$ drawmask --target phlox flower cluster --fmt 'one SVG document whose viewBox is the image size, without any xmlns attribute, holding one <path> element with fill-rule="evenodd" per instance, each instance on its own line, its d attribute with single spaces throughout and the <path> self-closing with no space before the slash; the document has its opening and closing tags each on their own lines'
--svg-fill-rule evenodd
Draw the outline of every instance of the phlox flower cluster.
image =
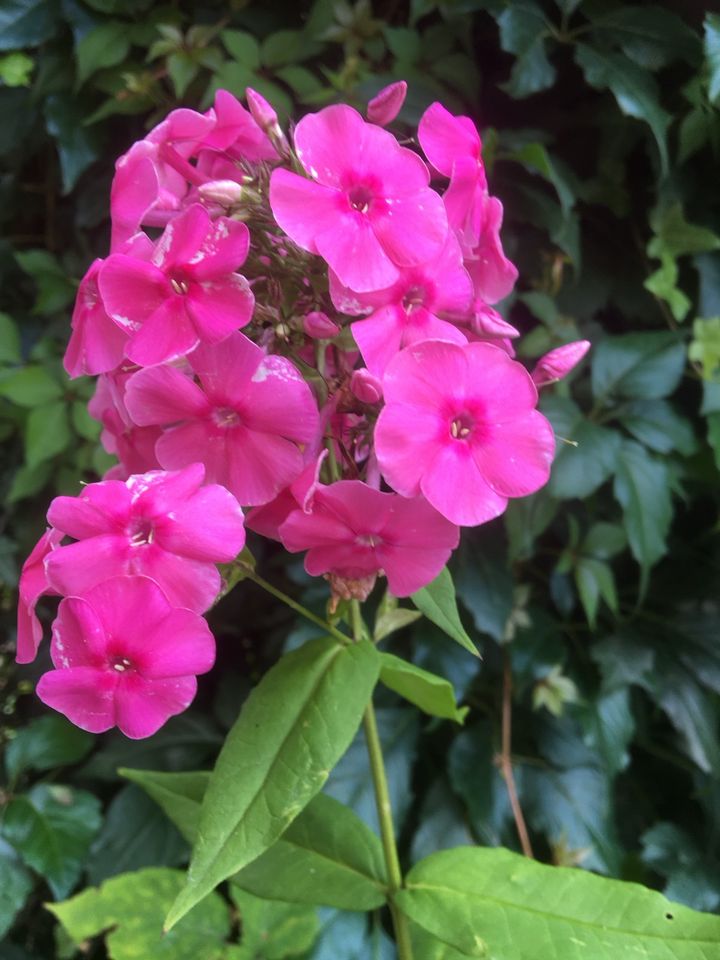
<svg viewBox="0 0 720 960">
<path fill-rule="evenodd" d="M 248 110 L 230 92 L 220 90 L 207 113 L 177 109 L 118 160 L 110 198 L 112 237 L 108 256 L 93 263 L 80 284 L 65 361 L 68 374 L 99 377 L 89 412 L 102 423 L 102 443 L 119 460 L 103 480 L 52 502 L 45 532 L 22 569 L 17 660 L 32 661 L 43 635 L 34 607 L 44 593 L 62 597 L 51 635 L 52 670 L 40 678 L 38 695 L 83 728 L 97 733 L 116 725 L 130 737 L 148 736 L 193 700 L 197 676 L 213 666 L 214 642 L 203 616 L 223 589 L 217 564 L 231 562 L 245 544 L 245 526 L 304 555 L 307 573 L 329 580 L 332 603 L 367 596 L 381 575 L 395 596 L 409 596 L 436 578 L 458 543 L 460 527 L 477 525 L 502 514 L 510 498 L 531 494 L 547 481 L 554 452 L 553 430 L 537 408 L 537 389 L 564 376 L 588 348 L 584 342 L 556 349 L 531 374 L 515 359 L 511 340 L 519 334 L 495 309 L 513 287 L 518 272 L 501 249 L 502 204 L 488 192 L 479 135 L 472 121 L 433 103 L 420 119 L 415 150 L 386 129 L 403 107 L 405 83 L 384 89 L 368 106 L 367 119 L 348 105 L 332 105 L 301 119 L 287 138 L 270 103 L 248 89 Z"/>
</svg>

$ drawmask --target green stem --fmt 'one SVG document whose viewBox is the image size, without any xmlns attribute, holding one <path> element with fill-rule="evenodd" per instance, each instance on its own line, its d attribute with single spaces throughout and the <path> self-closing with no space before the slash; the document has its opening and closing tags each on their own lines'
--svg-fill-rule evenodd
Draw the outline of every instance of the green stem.
<svg viewBox="0 0 720 960">
<path fill-rule="evenodd" d="M 363 724 L 369 758 L 381 835 L 388 876 L 389 905 L 394 927 L 399 960 L 412 960 L 412 947 L 409 928 L 406 916 L 394 904 L 394 894 L 403 887 L 403 879 L 397 850 L 388 785 L 381 745 L 374 709 L 371 701 L 367 706 L 363 719 Z M 354 638 L 359 641 L 363 637 L 362 620 L 358 600 L 353 600 L 351 606 Z"/>
<path fill-rule="evenodd" d="M 248 567 L 244 571 L 247 578 L 251 580 L 263 589 L 308 620 L 321 628 L 346 646 L 351 641 L 348 636 L 277 588 Z"/>
</svg>

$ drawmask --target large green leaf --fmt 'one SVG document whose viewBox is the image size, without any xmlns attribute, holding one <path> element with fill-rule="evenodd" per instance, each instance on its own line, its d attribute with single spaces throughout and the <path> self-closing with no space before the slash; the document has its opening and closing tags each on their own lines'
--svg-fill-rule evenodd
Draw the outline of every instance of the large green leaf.
<svg viewBox="0 0 720 960">
<path fill-rule="evenodd" d="M 314 943 L 320 928 L 317 912 L 307 907 L 275 902 L 269 899 L 257 897 L 245 891 L 234 888 L 231 895 L 240 911 L 242 960 L 277 960 L 306 953 Z"/>
<path fill-rule="evenodd" d="M 98 888 L 90 888 L 62 903 L 48 905 L 48 909 L 57 917 L 73 941 L 78 944 L 107 931 L 107 947 L 110 960 L 138 960 L 151 957 L 160 960 L 223 960 L 226 954 L 224 945 L 231 928 L 228 908 L 219 895 L 212 893 L 193 909 L 172 931 L 163 932 L 163 918 L 174 898 L 183 887 L 183 872 L 161 868 L 144 870 L 120 875 L 107 881 Z"/>
<path fill-rule="evenodd" d="M 685 368 L 685 347 L 675 334 L 667 332 L 645 332 L 608 337 L 600 342 L 594 352 L 592 366 L 592 383 L 594 396 L 603 399 L 611 395 L 620 397 L 650 399 L 658 399 L 668 396 L 677 388 Z"/>
<path fill-rule="evenodd" d="M 659 149 L 661 168 L 664 175 L 668 172 L 667 131 L 672 117 L 660 104 L 658 87 L 651 74 L 621 54 L 606 51 L 581 43 L 576 46 L 576 61 L 583 71 L 588 84 L 598 89 L 610 89 L 624 114 L 645 121 L 650 127 Z"/>
<path fill-rule="evenodd" d="M 251 693 L 221 752 L 205 796 L 198 835 L 188 875 L 188 884 L 171 910 L 168 920 L 170 927 L 217 884 L 252 861 L 277 840 L 327 780 L 330 771 L 348 747 L 358 727 L 379 675 L 379 654 L 373 645 L 365 641 L 345 646 L 322 637 L 283 657 Z"/>
<path fill-rule="evenodd" d="M 588 420 L 573 401 L 559 396 L 550 396 L 543 401 L 542 409 L 550 420 L 559 441 L 548 487 L 549 494 L 559 499 L 584 498 L 590 495 L 614 473 L 617 463 L 621 439 L 618 432 Z"/>
<path fill-rule="evenodd" d="M 120 768 L 118 772 L 124 777 L 142 787 L 152 799 L 156 802 L 189 842 L 194 843 L 197 835 L 202 801 L 212 773 L 203 771 L 180 773 L 150 771 Z"/>
<path fill-rule="evenodd" d="M 555 79 L 556 71 L 548 59 L 546 49 L 546 40 L 551 34 L 548 23 L 541 7 L 532 0 L 528 0 L 521 5 L 516 4 L 508 6 L 497 19 L 500 32 L 500 39 L 503 50 L 515 54 L 517 58 L 513 66 L 510 78 L 504 87 L 513 98 L 521 98 L 546 89 L 552 85 Z"/>
<path fill-rule="evenodd" d="M 94 741 L 93 737 L 72 724 L 60 715 L 52 714 L 35 719 L 25 727 L 19 730 L 17 736 L 8 744 L 5 754 L 5 765 L 9 779 L 16 779 L 24 770 L 35 770 L 40 771 L 74 763 L 82 759 L 92 748 Z"/>
<path fill-rule="evenodd" d="M 33 880 L 29 872 L 20 862 L 12 848 L 0 838 L 0 942 L 12 924 L 15 917 L 22 907 L 33 887 Z"/>
<path fill-rule="evenodd" d="M 635 884 L 619 882 L 574 869 L 547 866 L 500 848 L 460 848 L 436 853 L 412 868 L 406 879 L 406 887 L 396 895 L 396 903 L 412 920 L 460 951 L 476 957 L 491 957 L 495 960 L 572 960 L 585 956 L 590 960 L 615 960 L 637 955 L 649 960 L 710 960 L 720 942 L 720 917 L 702 914 L 670 902 L 662 895 Z"/>
<path fill-rule="evenodd" d="M 623 507 L 625 526 L 632 553 L 645 572 L 664 555 L 667 549 L 666 539 L 672 517 L 672 508 L 668 465 L 648 452 L 645 448 L 633 441 L 624 441 L 619 459 L 614 485 L 615 496 Z"/>
<path fill-rule="evenodd" d="M 2 826 L 2 835 L 18 852 L 26 864 L 44 876 L 57 899 L 70 893 L 80 876 L 88 849 L 101 821 L 99 800 L 88 792 L 61 785 L 37 784 L 27 794 L 15 796 L 7 807 Z"/>
<path fill-rule="evenodd" d="M 325 794 L 318 794 L 272 847 L 233 877 L 231 882 L 257 896 L 296 903 L 318 904 L 348 910 L 368 911 L 382 906 L 386 899 L 387 876 L 380 839 L 347 807 Z"/>
<path fill-rule="evenodd" d="M 416 607 L 441 629 L 445 634 L 475 655 L 479 655 L 477 649 L 465 630 L 460 619 L 457 606 L 455 587 L 449 570 L 445 567 L 437 577 L 430 584 L 413 594 L 411 598 Z"/>
<path fill-rule="evenodd" d="M 469 708 L 467 707 L 458 708 L 454 691 L 449 681 L 398 657 L 385 652 L 381 654 L 382 660 L 380 679 L 384 685 L 417 706 L 427 714 L 445 719 L 449 719 L 462 724 Z"/>
<path fill-rule="evenodd" d="M 55 30 L 59 11 L 55 3 L 50 0 L 5 0 L 0 7 L 0 50 L 11 50 L 38 45 L 52 36 Z"/>
<path fill-rule="evenodd" d="M 701 54 L 701 45 L 697 34 L 680 15 L 660 5 L 639 6 L 623 4 L 606 10 L 592 20 L 592 27 L 605 39 L 610 39 L 620 46 L 625 54 L 641 67 L 652 70 L 657 69 L 676 59 L 683 59 L 692 64 L 696 64 Z"/>
<path fill-rule="evenodd" d="M 67 407 L 62 401 L 46 404 L 33 408 L 28 415 L 25 427 L 25 455 L 27 467 L 34 468 L 67 449 L 71 439 Z"/>
</svg>

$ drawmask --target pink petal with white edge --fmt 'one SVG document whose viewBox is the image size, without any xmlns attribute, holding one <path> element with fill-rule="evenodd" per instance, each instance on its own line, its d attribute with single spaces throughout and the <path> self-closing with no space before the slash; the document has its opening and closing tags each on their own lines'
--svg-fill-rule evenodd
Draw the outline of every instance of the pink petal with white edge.
<svg viewBox="0 0 720 960">
<path fill-rule="evenodd" d="M 139 677 L 129 677 L 118 684 L 115 694 L 115 721 L 120 731 L 130 739 L 142 739 L 153 735 L 166 723 L 169 718 L 182 712 L 190 706 L 197 692 L 197 682 L 195 677 L 180 677 L 168 679 L 147 681 Z"/>
<path fill-rule="evenodd" d="M 282 168 L 273 171 L 270 182 L 269 200 L 273 215 L 278 224 L 299 247 L 311 252 L 316 252 L 315 239 L 318 234 L 333 229 L 336 225 L 338 214 L 338 206 L 344 196 L 337 189 L 326 187 Z"/>
<path fill-rule="evenodd" d="M 131 377 L 127 384 L 125 401 L 132 420 L 139 426 L 161 425 L 174 423 L 189 418 L 196 418 L 209 415 L 211 409 L 209 401 L 201 389 L 190 378 L 171 366 L 158 366 L 153 368 L 139 371 Z M 195 456 L 181 465 L 202 459 Z"/>
<path fill-rule="evenodd" d="M 414 497 L 420 492 L 420 483 L 424 472 L 436 454 L 440 437 L 444 428 L 443 419 L 437 414 L 428 414 L 423 410 L 398 403 L 384 406 L 376 425 L 375 436 L 375 447 L 380 471 L 391 488 L 404 497 Z"/>
<path fill-rule="evenodd" d="M 199 253 L 207 236 L 213 228 L 208 212 L 199 204 L 192 204 L 168 224 L 157 243 L 152 256 L 152 263 L 166 274 L 171 274 L 174 269 L 180 268 Z"/>
<path fill-rule="evenodd" d="M 185 356 L 199 343 L 200 338 L 188 312 L 186 297 L 172 294 L 145 321 L 138 332 L 132 336 L 125 349 L 126 357 L 141 367 L 149 367 Z"/>
<path fill-rule="evenodd" d="M 241 551 L 245 543 L 245 534 L 242 510 L 237 501 L 228 490 L 218 485 L 209 485 L 200 490 L 183 504 L 176 506 L 171 515 L 160 518 L 156 524 L 157 540 L 165 549 L 183 556 L 210 562 L 229 562 Z"/>
<path fill-rule="evenodd" d="M 469 447 L 461 446 L 463 441 L 455 441 L 438 450 L 434 459 L 426 466 L 420 486 L 423 494 L 434 508 L 454 524 L 462 526 L 475 526 L 489 521 L 502 514 L 507 507 L 507 499 L 497 494 L 486 482 L 473 460 Z"/>
<path fill-rule="evenodd" d="M 383 248 L 368 217 L 363 214 L 349 211 L 345 215 L 336 210 L 332 226 L 315 236 L 315 250 L 324 258 L 343 284 L 360 293 L 367 291 L 383 289 L 394 283 L 399 277 L 398 269 Z"/>
<path fill-rule="evenodd" d="M 51 647 L 52 660 L 56 668 L 85 667 L 99 668 L 106 662 L 107 638 L 105 627 L 93 606 L 81 597 L 69 597 L 60 602 L 56 619 L 53 624 Z"/>
<path fill-rule="evenodd" d="M 77 726 L 91 733 L 98 734 L 111 729 L 115 724 L 115 714 L 114 695 L 117 681 L 109 672 L 95 667 L 82 666 L 68 669 L 57 669 L 44 674 L 37 684 L 36 693 L 43 703 L 61 713 Z"/>
<path fill-rule="evenodd" d="M 493 428 L 491 440 L 471 445 L 474 460 L 489 485 L 502 497 L 519 497 L 535 492 L 548 481 L 555 448 L 555 440 L 552 426 L 542 414 L 533 410 L 523 418 L 502 423 Z"/>
<path fill-rule="evenodd" d="M 179 471 L 159 471 L 155 470 L 132 476 L 125 482 L 133 501 L 133 514 L 155 519 L 164 518 L 168 513 L 184 507 L 187 501 L 199 491 L 205 479 L 205 470 L 202 463 L 193 463 Z"/>
<path fill-rule="evenodd" d="M 412 195 L 388 199 L 387 204 L 376 217 L 371 206 L 369 214 L 373 229 L 384 250 L 397 265 L 408 266 L 425 263 L 440 254 L 445 244 L 448 233 L 448 221 L 442 198 L 430 188 L 425 188 Z M 353 289 L 362 290 L 359 286 L 349 283 Z"/>
<path fill-rule="evenodd" d="M 92 537 L 58 548 L 46 560 L 47 579 L 54 589 L 62 595 L 69 596 L 82 594 L 104 580 L 125 573 L 128 560 L 129 545 L 127 536 L 106 534 Z"/>
<path fill-rule="evenodd" d="M 456 117 L 437 101 L 430 105 L 421 118 L 418 129 L 418 138 L 425 154 L 432 165 L 441 173 L 449 177 L 452 172 L 453 163 L 460 157 L 471 157 L 476 160 L 480 158 L 481 144 L 480 137 L 472 121 L 466 117 Z"/>
<path fill-rule="evenodd" d="M 52 501 L 48 513 L 48 522 L 54 527 L 71 537 L 78 539 L 114 532 L 119 532 L 129 517 L 131 506 L 131 494 L 124 482 L 117 481 L 105 481 L 86 486 L 77 497 L 58 496 Z"/>
<path fill-rule="evenodd" d="M 98 285 L 105 309 L 112 319 L 128 332 L 133 332 L 150 316 L 156 311 L 170 294 L 169 285 L 162 271 L 152 264 L 128 255 L 118 253 L 110 256 L 101 267 L 98 276 Z"/>
<path fill-rule="evenodd" d="M 319 416 L 316 403 L 311 390 L 292 363 L 284 357 L 266 356 L 261 362 L 254 373 L 243 403 L 243 421 L 252 430 L 267 433 L 275 433 L 301 443 L 312 443 L 316 438 L 319 427 Z M 287 415 L 291 409 L 292 416 Z"/>
<path fill-rule="evenodd" d="M 186 306 L 200 340 L 211 343 L 220 342 L 236 330 L 248 324 L 251 320 L 255 301 L 247 280 L 239 274 L 230 274 L 221 279 L 191 284 L 186 299 Z"/>
<path fill-rule="evenodd" d="M 235 272 L 244 263 L 249 249 L 250 239 L 249 230 L 244 223 L 222 216 L 209 223 L 207 233 L 199 249 L 191 252 L 191 256 L 184 262 L 184 270 L 186 275 L 199 282 L 224 277 Z"/>
</svg>

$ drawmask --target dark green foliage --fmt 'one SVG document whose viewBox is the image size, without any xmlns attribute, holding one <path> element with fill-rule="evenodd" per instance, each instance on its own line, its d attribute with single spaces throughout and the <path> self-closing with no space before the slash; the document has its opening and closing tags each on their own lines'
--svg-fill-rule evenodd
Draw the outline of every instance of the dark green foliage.
<svg viewBox="0 0 720 960">
<path fill-rule="evenodd" d="M 409 4 L 252 2 L 151 4 L 150 0 L 8 0 L 0 11 L 0 438 L 0 593 L 5 640 L 0 648 L 1 741 L 7 742 L 0 794 L 5 809 L 0 848 L 0 954 L 27 960 L 72 957 L 74 952 L 39 905 L 140 867 L 176 867 L 187 857 L 185 844 L 155 802 L 120 780 L 118 766 L 175 775 L 210 767 L 245 694 L 272 663 L 293 623 L 244 584 L 213 616 L 230 668 L 206 679 L 198 707 L 146 742 L 86 737 L 55 717 L 39 716 L 31 687 L 44 666 L 20 670 L 11 664 L 17 568 L 43 529 L 48 500 L 102 474 L 111 461 L 97 446 L 99 427 L 84 412 L 93 384 L 66 380 L 61 363 L 76 285 L 93 258 L 107 254 L 109 185 L 115 158 L 178 103 L 205 110 L 220 85 L 241 96 L 248 83 L 276 103 L 283 121 L 342 98 L 360 107 L 386 83 L 404 77 L 411 88 L 398 124 L 414 124 L 432 99 L 473 117 L 481 127 L 491 189 L 505 203 L 504 245 L 520 268 L 519 286 L 502 310 L 523 332 L 517 354 L 526 362 L 563 343 L 585 336 L 594 348 L 570 382 L 547 389 L 541 404 L 560 438 L 551 483 L 536 496 L 512 503 L 503 519 L 468 533 L 452 568 L 460 612 L 441 583 L 415 600 L 436 622 L 452 620 L 456 644 L 406 606 L 380 605 L 374 624 L 384 648 L 451 682 L 466 717 L 463 726 L 409 708 L 399 694 L 453 717 L 449 691 L 406 669 L 383 687 L 378 715 L 405 867 L 445 847 L 473 843 L 520 848 L 499 763 L 504 680 L 513 677 L 513 762 L 519 797 L 538 858 L 644 883 L 703 911 L 720 907 L 720 553 L 717 546 L 720 459 L 720 16 L 691 4 L 569 0 L 413 0 Z M 308 959 L 392 957 L 382 916 L 326 910 Z M 325 790 L 377 829 L 365 747 L 358 738 L 335 768 Z M 412 931 L 419 960 L 456 960 L 467 940 L 445 945 L 420 926 Z M 303 949 L 316 937 L 315 917 L 274 906 L 278 931 L 297 922 Z M 269 579 L 282 580 L 282 558 L 258 554 Z M 214 900 L 218 943 L 225 944 L 228 920 Z M 166 907 L 182 884 L 168 870 Z M 170 780 L 147 792 L 162 805 Z M 91 960 L 107 955 L 94 939 Z M 459 644 L 478 646 L 481 663 Z"/>
</svg>

